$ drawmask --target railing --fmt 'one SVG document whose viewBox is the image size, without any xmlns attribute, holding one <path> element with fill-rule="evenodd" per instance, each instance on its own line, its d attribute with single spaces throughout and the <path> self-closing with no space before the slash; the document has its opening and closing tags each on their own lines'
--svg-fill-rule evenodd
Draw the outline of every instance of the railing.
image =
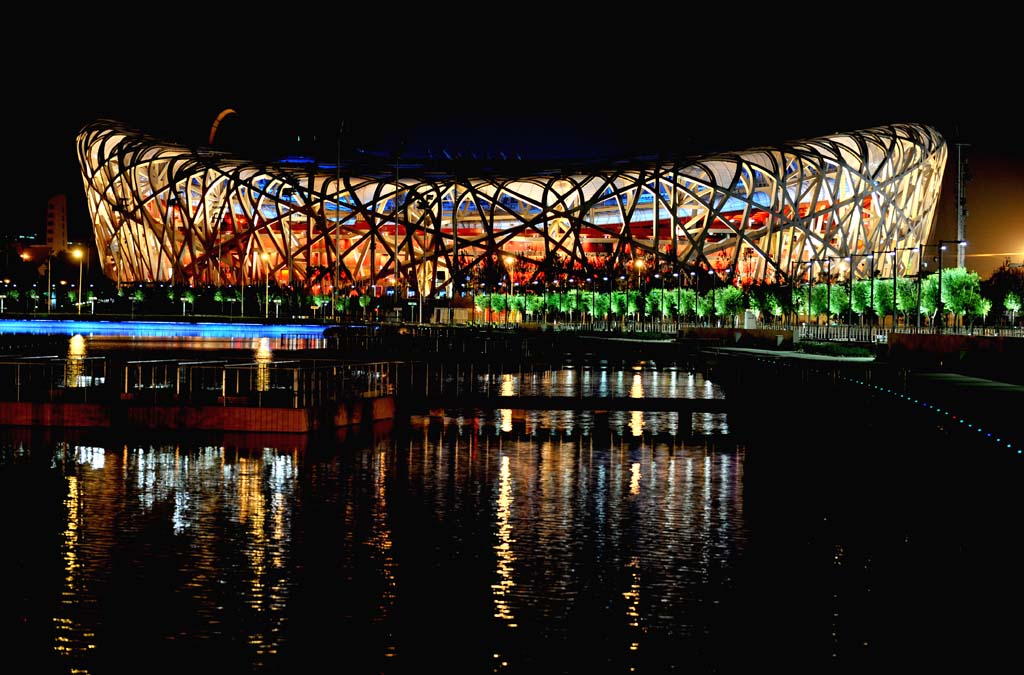
<svg viewBox="0 0 1024 675">
<path fill-rule="evenodd" d="M 0 400 L 20 402 L 82 402 L 119 401 L 160 405 L 203 405 L 308 408 L 356 398 L 372 398 L 397 394 L 400 361 L 361 362 L 307 361 L 250 362 L 206 361 L 179 361 L 171 359 L 136 360 L 124 362 L 113 383 L 107 378 L 108 364 L 105 356 L 74 359 L 46 356 L 0 358 Z"/>
</svg>

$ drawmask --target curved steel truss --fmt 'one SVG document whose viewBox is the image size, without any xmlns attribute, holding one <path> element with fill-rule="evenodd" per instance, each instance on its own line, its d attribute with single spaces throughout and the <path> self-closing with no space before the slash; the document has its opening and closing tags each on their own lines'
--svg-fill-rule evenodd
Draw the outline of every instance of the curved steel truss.
<svg viewBox="0 0 1024 675">
<path fill-rule="evenodd" d="M 945 140 L 929 126 L 900 124 L 677 162 L 526 176 L 464 178 L 426 170 L 357 175 L 334 166 L 252 163 L 213 150 L 196 150 L 163 142 L 105 119 L 83 127 L 76 141 L 97 247 L 107 276 L 121 280 L 242 285 L 269 277 L 282 284 L 304 284 L 323 293 L 335 286 L 411 283 L 427 296 L 442 292 L 457 278 L 488 262 L 513 261 L 517 279 L 527 284 L 552 267 L 590 271 L 637 257 L 666 270 L 709 269 L 734 284 L 752 281 L 777 282 L 816 275 L 830 258 L 858 276 L 917 273 L 919 250 L 932 228 L 947 152 Z"/>
</svg>

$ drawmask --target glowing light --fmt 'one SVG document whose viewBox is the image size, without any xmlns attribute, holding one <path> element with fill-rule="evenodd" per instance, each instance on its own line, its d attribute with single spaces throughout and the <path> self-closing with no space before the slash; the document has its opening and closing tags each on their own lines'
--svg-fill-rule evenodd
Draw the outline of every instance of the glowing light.
<svg viewBox="0 0 1024 675">
<path fill-rule="evenodd" d="M 509 456 L 501 456 L 500 466 L 496 517 L 498 527 L 497 536 L 498 542 L 495 548 L 497 555 L 497 573 L 499 581 L 491 586 L 495 604 L 495 617 L 503 620 L 511 627 L 516 627 L 514 616 L 512 612 L 509 597 L 515 585 L 513 577 L 513 565 L 516 559 L 512 546 L 515 541 L 512 536 L 511 512 L 512 506 L 512 482 Z"/>
</svg>

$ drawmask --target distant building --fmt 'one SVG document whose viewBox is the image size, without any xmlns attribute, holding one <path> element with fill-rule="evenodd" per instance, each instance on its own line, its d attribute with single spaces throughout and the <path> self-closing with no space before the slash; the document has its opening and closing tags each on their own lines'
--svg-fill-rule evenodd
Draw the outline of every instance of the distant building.
<svg viewBox="0 0 1024 675">
<path fill-rule="evenodd" d="M 340 166 L 283 160 L 273 164 L 250 161 L 208 148 L 199 150 L 165 142 L 106 119 L 83 126 L 77 137 L 77 152 L 85 183 L 85 195 L 104 274 L 120 281 L 167 282 L 230 285 L 260 283 L 301 284 L 320 294 L 339 288 L 416 287 L 423 298 L 444 295 L 479 271 L 491 270 L 490 280 L 526 289 L 604 283 L 611 271 L 631 269 L 650 277 L 700 281 L 709 273 L 730 284 L 779 283 L 815 278 L 826 271 L 841 278 L 917 274 L 922 248 L 931 233 L 947 155 L 947 142 L 932 128 L 918 124 L 897 124 L 703 157 L 656 160 L 645 158 L 610 163 L 551 160 L 546 166 L 519 164 L 467 164 L 410 158 L 399 167 L 371 158 Z"/>
<path fill-rule="evenodd" d="M 68 246 L 67 203 L 66 194 L 58 194 L 51 197 L 47 202 L 46 219 L 46 244 L 49 248 L 51 253 L 55 253 L 67 250 Z"/>
</svg>

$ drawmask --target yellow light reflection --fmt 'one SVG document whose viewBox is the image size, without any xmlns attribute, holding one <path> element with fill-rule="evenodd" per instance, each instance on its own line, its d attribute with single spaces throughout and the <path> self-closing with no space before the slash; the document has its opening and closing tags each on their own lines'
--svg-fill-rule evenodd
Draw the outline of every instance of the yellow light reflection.
<svg viewBox="0 0 1024 675">
<path fill-rule="evenodd" d="M 515 584 L 513 577 L 513 564 L 516 559 L 511 545 L 516 541 L 512 537 L 511 513 L 512 503 L 512 483 L 509 457 L 504 455 L 501 459 L 499 477 L 499 491 L 497 501 L 497 519 L 498 529 L 497 534 L 498 544 L 494 547 L 497 554 L 497 572 L 500 582 L 491 586 L 494 596 L 496 610 L 495 617 L 506 621 L 509 627 L 516 627 L 515 619 L 508 599 Z"/>
<path fill-rule="evenodd" d="M 499 394 L 502 397 L 511 397 L 515 395 L 515 384 L 514 375 L 510 374 L 503 374 L 500 385 Z M 508 408 L 499 409 L 500 419 L 500 427 L 503 432 L 512 432 L 512 410 Z"/>
<path fill-rule="evenodd" d="M 52 620 L 54 631 L 54 651 L 65 657 L 72 657 L 83 654 L 95 648 L 94 639 L 95 635 L 78 624 L 72 616 L 79 595 L 78 578 L 82 564 L 78 554 L 82 514 L 82 509 L 77 476 L 68 476 L 68 490 L 64 502 L 67 513 L 66 527 L 62 533 L 62 555 L 65 573 L 65 587 L 61 595 L 60 608 L 64 616 L 54 616 Z M 88 672 L 80 668 L 71 667 L 72 672 Z"/>
<path fill-rule="evenodd" d="M 641 471 L 640 462 L 633 462 L 630 469 L 631 474 L 630 485 L 630 494 L 634 495 L 638 495 L 640 491 Z"/>
<path fill-rule="evenodd" d="M 247 526 L 248 537 L 245 552 L 250 573 L 248 605 L 254 613 L 268 615 L 262 629 L 246 635 L 247 643 L 254 648 L 258 664 L 261 657 L 278 653 L 281 626 L 285 619 L 283 611 L 287 605 L 287 588 L 281 570 L 288 566 L 285 555 L 289 535 L 288 510 L 285 495 L 291 491 L 296 472 L 291 456 L 277 453 L 274 448 L 265 448 L 262 456 L 238 458 L 236 465 L 237 475 L 237 498 L 238 520 Z"/>
<path fill-rule="evenodd" d="M 79 387 L 84 373 L 84 362 L 87 350 L 84 336 L 77 334 L 70 338 L 67 358 L 66 363 L 66 372 L 65 385 L 69 388 Z"/>
<path fill-rule="evenodd" d="M 256 390 L 261 392 L 268 391 L 270 387 L 270 364 L 272 361 L 272 354 L 269 337 L 261 337 L 254 354 L 254 360 L 257 366 Z"/>
<path fill-rule="evenodd" d="M 640 563 L 638 557 L 633 557 L 627 565 L 627 569 L 630 570 L 630 588 L 622 593 L 627 603 L 626 609 L 627 625 L 632 628 L 640 629 L 640 614 L 639 610 L 640 598 Z M 637 651 L 640 645 L 638 640 L 634 639 L 629 646 L 630 651 Z"/>
<path fill-rule="evenodd" d="M 376 501 L 373 518 L 372 535 L 369 543 L 380 558 L 380 568 L 384 583 L 379 606 L 380 620 L 386 619 L 391 612 L 397 597 L 397 584 L 396 563 L 392 554 L 393 543 L 390 537 L 390 530 L 388 526 L 388 510 L 386 488 L 387 466 L 387 453 L 383 450 L 378 452 L 374 475 Z M 384 647 L 384 656 L 389 657 L 397 656 L 397 644 L 389 641 Z"/>
<path fill-rule="evenodd" d="M 642 410 L 630 411 L 630 429 L 633 436 L 638 437 L 642 435 L 644 426 Z M 629 395 L 630 398 L 644 398 L 644 390 L 641 372 L 633 373 Z"/>
</svg>

